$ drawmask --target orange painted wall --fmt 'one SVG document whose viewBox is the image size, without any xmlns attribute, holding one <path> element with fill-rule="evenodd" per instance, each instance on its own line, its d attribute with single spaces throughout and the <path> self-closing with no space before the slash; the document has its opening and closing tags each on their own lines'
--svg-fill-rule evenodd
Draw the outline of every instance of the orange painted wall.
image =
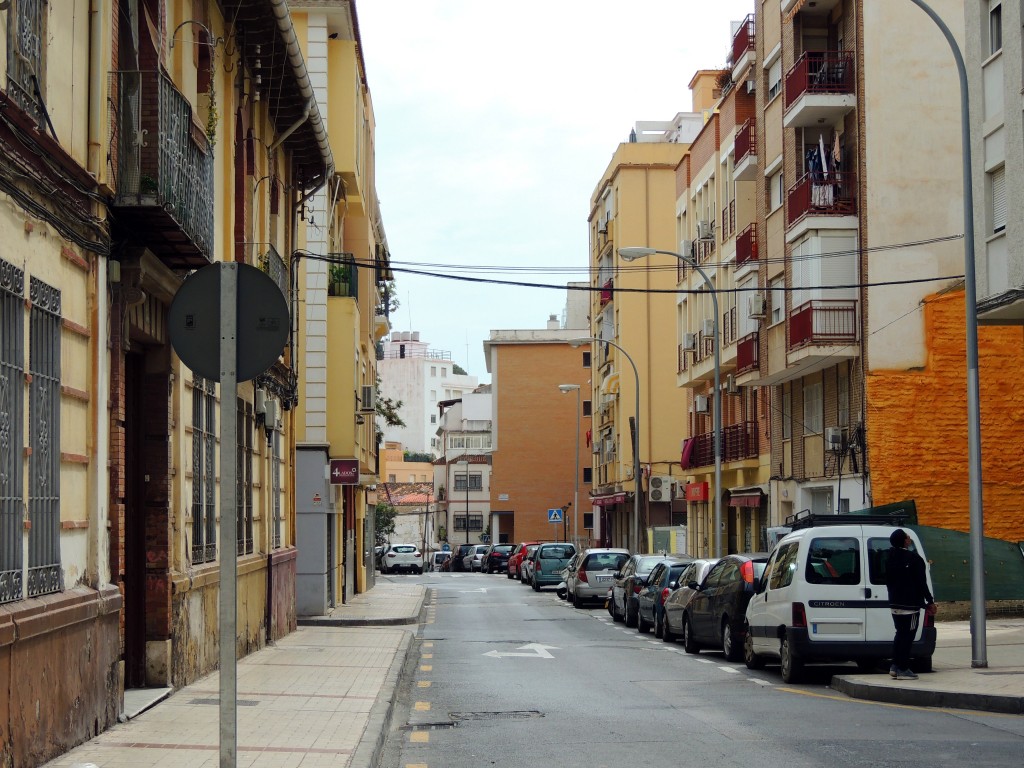
<svg viewBox="0 0 1024 768">
<path fill-rule="evenodd" d="M 874 504 L 878 505 L 913 498 L 916 502 L 920 524 L 969 531 L 969 496 L 966 387 L 966 346 L 963 292 L 929 298 L 923 311 L 930 354 L 924 371 L 872 371 L 867 378 L 867 433 Z M 1024 539 L 1024 391 L 1020 374 L 1024 367 L 1024 329 L 1017 327 L 979 327 L 979 377 L 981 417 L 984 535 L 1017 542 Z"/>
<path fill-rule="evenodd" d="M 498 448 L 492 455 L 491 508 L 493 512 L 514 511 L 513 540 L 554 540 L 563 538 L 562 527 L 547 523 L 547 510 L 573 501 L 576 439 L 576 394 L 562 394 L 558 384 L 579 384 L 581 388 L 580 403 L 590 398 L 590 370 L 582 367 L 583 349 L 574 349 L 563 343 L 551 344 L 511 344 L 498 346 L 494 396 L 497 403 Z M 591 457 L 584 437 L 592 419 L 580 416 L 580 439 L 579 530 L 583 537 L 583 512 L 591 510 L 589 499 L 590 485 L 582 482 L 583 469 L 590 466 Z M 568 513 L 568 535 L 572 537 L 572 509 Z M 499 501 L 499 494 L 508 494 L 509 501 Z M 503 520 L 502 529 L 507 532 L 509 526 Z"/>
</svg>

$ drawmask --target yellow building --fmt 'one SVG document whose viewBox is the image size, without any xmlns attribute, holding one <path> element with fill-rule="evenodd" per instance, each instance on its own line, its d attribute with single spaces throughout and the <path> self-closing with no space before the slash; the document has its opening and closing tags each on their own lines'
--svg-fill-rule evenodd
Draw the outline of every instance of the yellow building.
<svg viewBox="0 0 1024 768">
<path fill-rule="evenodd" d="M 670 372 L 676 371 L 675 310 L 673 302 L 651 292 L 675 292 L 677 260 L 659 256 L 640 266 L 625 264 L 617 253 L 619 247 L 639 244 L 673 251 L 677 245 L 673 219 L 676 196 L 675 170 L 703 122 L 700 114 L 679 114 L 674 121 L 662 124 L 638 124 L 631 141 L 619 145 L 591 196 L 589 217 L 591 286 L 590 335 L 599 341 L 592 344 L 592 503 L 596 507 L 595 536 L 602 545 L 626 546 L 635 550 L 646 541 L 646 523 L 652 511 L 641 498 L 634 507 L 634 493 L 644 494 L 645 486 L 635 477 L 634 436 L 638 431 L 641 473 L 667 476 L 683 437 L 685 398 Z"/>
<path fill-rule="evenodd" d="M 299 397 L 296 434 L 297 605 L 299 614 L 319 614 L 373 585 L 373 510 L 376 504 L 377 440 L 375 411 L 377 375 L 376 344 L 389 330 L 387 315 L 388 252 L 374 182 L 374 116 L 360 45 L 354 2 L 301 7 L 294 11 L 299 43 L 312 71 L 311 83 L 323 110 L 335 164 L 329 183 L 305 201 L 304 250 L 298 256 L 296 273 L 302 313 L 298 323 Z"/>
<path fill-rule="evenodd" d="M 403 447 L 400 443 L 388 441 L 381 452 L 380 475 L 381 482 L 398 483 L 412 483 L 433 482 L 434 466 L 431 461 L 409 461 L 405 459 Z"/>
</svg>

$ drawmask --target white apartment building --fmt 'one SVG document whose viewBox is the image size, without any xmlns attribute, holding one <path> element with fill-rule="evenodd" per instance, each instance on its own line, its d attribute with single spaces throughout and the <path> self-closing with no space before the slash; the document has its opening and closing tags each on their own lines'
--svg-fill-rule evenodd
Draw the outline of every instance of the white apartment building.
<svg viewBox="0 0 1024 768">
<path fill-rule="evenodd" d="M 492 416 L 492 397 L 489 384 L 476 391 L 463 394 L 461 399 L 446 406 L 442 414 L 436 437 L 443 456 L 435 463 L 434 482 L 434 496 L 437 500 L 437 529 L 439 539 L 448 541 L 454 549 L 458 544 L 469 543 L 475 544 L 501 541 L 496 521 L 492 530 L 490 495 L 491 484 Z"/>
<path fill-rule="evenodd" d="M 415 453 L 429 453 L 435 457 L 443 453 L 437 435 L 440 419 L 438 403 L 459 398 L 478 387 L 478 377 L 453 372 L 455 365 L 449 351 L 431 349 L 429 342 L 421 341 L 419 331 L 395 331 L 383 343 L 383 356 L 379 363 L 380 391 L 383 396 L 402 403 L 399 414 L 405 423 L 404 427 L 383 426 L 383 440 L 399 442 L 409 451 Z"/>
</svg>

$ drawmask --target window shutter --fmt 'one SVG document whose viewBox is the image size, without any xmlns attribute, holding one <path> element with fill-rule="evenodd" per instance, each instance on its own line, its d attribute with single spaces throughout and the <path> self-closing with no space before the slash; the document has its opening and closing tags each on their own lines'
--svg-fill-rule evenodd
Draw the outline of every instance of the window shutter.
<svg viewBox="0 0 1024 768">
<path fill-rule="evenodd" d="M 1007 211 L 1005 181 L 1005 166 L 990 173 L 992 217 L 993 234 L 1005 230 L 1007 218 Z"/>
</svg>

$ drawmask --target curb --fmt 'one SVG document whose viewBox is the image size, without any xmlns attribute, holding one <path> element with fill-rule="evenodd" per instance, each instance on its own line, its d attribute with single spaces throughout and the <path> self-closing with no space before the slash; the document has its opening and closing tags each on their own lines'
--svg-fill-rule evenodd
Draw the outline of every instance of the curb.
<svg viewBox="0 0 1024 768">
<path fill-rule="evenodd" d="M 955 709 L 962 709 L 1016 715 L 1024 715 L 1024 696 L 1010 696 L 917 688 L 895 687 L 888 685 L 878 685 L 848 678 L 843 676 L 834 676 L 830 684 L 831 688 L 852 698 L 898 704 Z"/>
<path fill-rule="evenodd" d="M 324 626 L 347 627 L 378 627 L 401 626 L 419 623 L 419 613 L 415 615 L 396 617 L 371 618 L 318 616 L 298 618 L 296 623 L 300 626 Z"/>
<path fill-rule="evenodd" d="M 397 687 L 409 655 L 409 650 L 413 640 L 413 633 L 405 633 L 387 674 L 377 698 L 372 707 L 363 733 L 349 763 L 350 768 L 374 768 L 378 763 L 387 737 L 390 730 L 395 706 Z"/>
</svg>

